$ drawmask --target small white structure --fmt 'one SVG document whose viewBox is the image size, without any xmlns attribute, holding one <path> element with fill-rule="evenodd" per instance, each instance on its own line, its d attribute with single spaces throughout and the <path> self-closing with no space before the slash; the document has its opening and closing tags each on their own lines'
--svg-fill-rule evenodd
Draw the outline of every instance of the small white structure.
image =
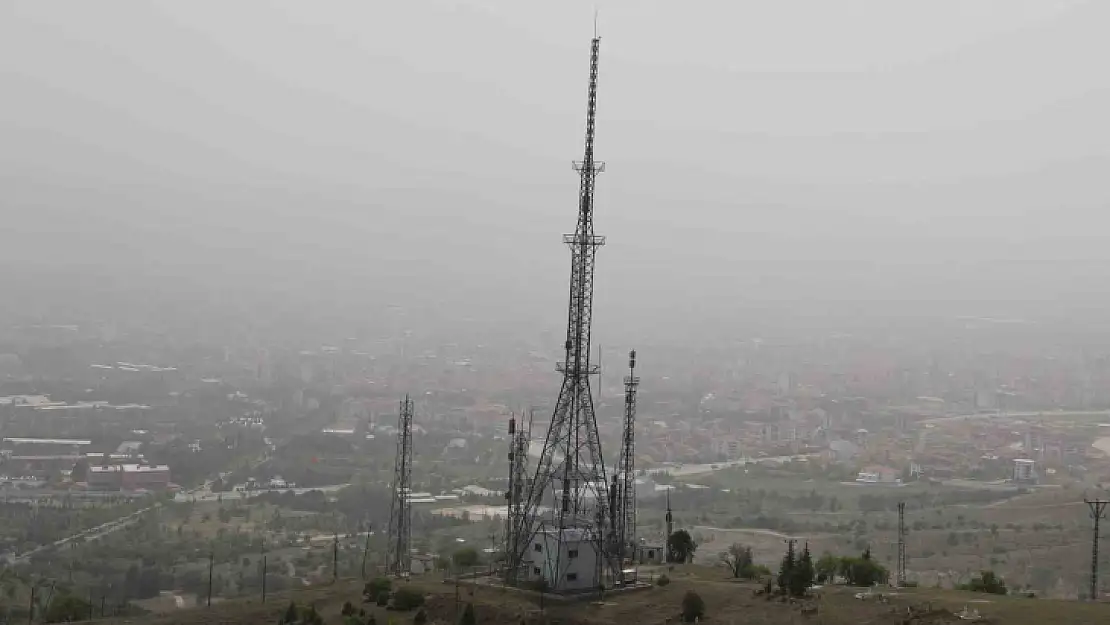
<svg viewBox="0 0 1110 625">
<path fill-rule="evenodd" d="M 1013 470 L 1013 482 L 1028 483 L 1037 482 L 1037 475 L 1035 467 L 1035 461 L 1031 459 L 1015 459 Z"/>
<path fill-rule="evenodd" d="M 545 580 L 552 591 L 570 593 L 595 590 L 599 582 L 597 575 L 598 556 L 595 543 L 586 530 L 576 529 L 564 529 L 561 542 L 557 530 L 545 530 L 537 533 L 524 559 L 526 567 L 525 578 L 530 581 Z"/>
<path fill-rule="evenodd" d="M 637 545 L 636 560 L 638 564 L 665 564 L 665 549 L 662 545 L 644 544 Z"/>
</svg>

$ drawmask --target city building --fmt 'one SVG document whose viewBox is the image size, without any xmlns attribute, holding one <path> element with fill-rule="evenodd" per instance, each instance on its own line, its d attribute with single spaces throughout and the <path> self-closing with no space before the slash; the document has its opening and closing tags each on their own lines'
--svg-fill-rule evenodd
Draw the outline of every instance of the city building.
<svg viewBox="0 0 1110 625">
<path fill-rule="evenodd" d="M 118 490 L 124 491 L 139 490 L 164 490 L 169 487 L 170 479 L 170 468 L 166 465 L 124 464 L 103 466 L 90 466 L 87 479 L 88 489 L 93 490 L 113 491 Z"/>
<path fill-rule="evenodd" d="M 1032 483 L 1037 481 L 1037 475 L 1035 467 L 1035 461 L 1031 459 L 1014 459 L 1013 476 L 1013 482 L 1024 483 Z"/>
</svg>

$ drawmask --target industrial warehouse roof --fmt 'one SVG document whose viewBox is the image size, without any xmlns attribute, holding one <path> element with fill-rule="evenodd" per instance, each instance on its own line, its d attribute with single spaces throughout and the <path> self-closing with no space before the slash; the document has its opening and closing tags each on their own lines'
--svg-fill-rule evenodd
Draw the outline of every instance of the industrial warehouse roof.
<svg viewBox="0 0 1110 625">
<path fill-rule="evenodd" d="M 123 464 L 119 465 L 99 466 L 90 466 L 89 471 L 95 473 L 104 473 L 123 472 L 127 473 L 138 472 L 160 472 L 169 471 L 168 465 L 150 465 L 128 464 Z"/>
<path fill-rule="evenodd" d="M 88 440 L 66 439 L 50 439 L 28 438 L 4 438 L 2 442 L 8 442 L 14 444 L 42 444 L 65 445 L 91 445 L 92 441 Z"/>
</svg>

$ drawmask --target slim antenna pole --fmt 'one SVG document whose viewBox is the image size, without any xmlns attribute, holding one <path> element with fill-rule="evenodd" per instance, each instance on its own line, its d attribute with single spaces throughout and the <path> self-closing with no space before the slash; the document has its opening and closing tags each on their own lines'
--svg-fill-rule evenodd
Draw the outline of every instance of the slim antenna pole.
<svg viewBox="0 0 1110 625">
<path fill-rule="evenodd" d="M 361 569 L 361 575 L 364 581 L 366 578 L 367 559 L 370 546 L 370 538 L 372 531 L 372 524 L 367 524 L 366 535 L 364 548 Z"/>
<path fill-rule="evenodd" d="M 210 550 L 209 558 L 208 577 L 207 607 L 211 607 L 213 584 L 214 558 L 214 550 Z"/>
<path fill-rule="evenodd" d="M 339 548 L 338 533 L 335 531 L 333 541 L 333 583 L 337 581 L 338 577 L 338 562 Z"/>
</svg>

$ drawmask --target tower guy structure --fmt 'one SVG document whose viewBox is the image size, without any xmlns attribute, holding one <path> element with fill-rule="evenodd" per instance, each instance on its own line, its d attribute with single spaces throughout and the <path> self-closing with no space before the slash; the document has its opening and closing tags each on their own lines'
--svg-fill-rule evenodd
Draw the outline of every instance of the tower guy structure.
<svg viewBox="0 0 1110 625">
<path fill-rule="evenodd" d="M 563 236 L 571 252 L 569 300 L 564 360 L 556 368 L 564 377 L 535 471 L 526 494 L 518 534 L 522 539 L 519 550 L 510 557 L 510 567 L 519 567 L 527 580 L 542 579 L 555 593 L 594 590 L 604 583 L 603 570 L 615 574 L 619 568 L 619 557 L 614 557 L 609 488 L 599 439 L 590 379 L 599 373 L 599 366 L 591 362 L 591 332 L 596 251 L 605 241 L 593 231 L 595 179 L 605 166 L 594 158 L 599 41 L 595 36 L 591 42 L 584 155 L 573 167 L 579 173 L 578 216 L 574 233 Z"/>
<path fill-rule="evenodd" d="M 397 432 L 397 446 L 390 513 L 386 566 L 386 574 L 400 577 L 409 575 L 411 571 L 411 522 L 412 514 L 411 493 L 413 401 L 407 396 L 400 402 Z"/>
<path fill-rule="evenodd" d="M 636 540 L 635 448 L 635 431 L 636 401 L 639 379 L 635 374 L 636 354 L 634 349 L 629 354 L 629 374 L 624 378 L 625 398 L 621 445 L 617 468 L 611 488 L 613 519 L 616 525 L 615 536 L 618 547 L 617 554 L 620 559 L 635 558 Z M 623 564 L 621 568 L 623 574 Z"/>
</svg>

